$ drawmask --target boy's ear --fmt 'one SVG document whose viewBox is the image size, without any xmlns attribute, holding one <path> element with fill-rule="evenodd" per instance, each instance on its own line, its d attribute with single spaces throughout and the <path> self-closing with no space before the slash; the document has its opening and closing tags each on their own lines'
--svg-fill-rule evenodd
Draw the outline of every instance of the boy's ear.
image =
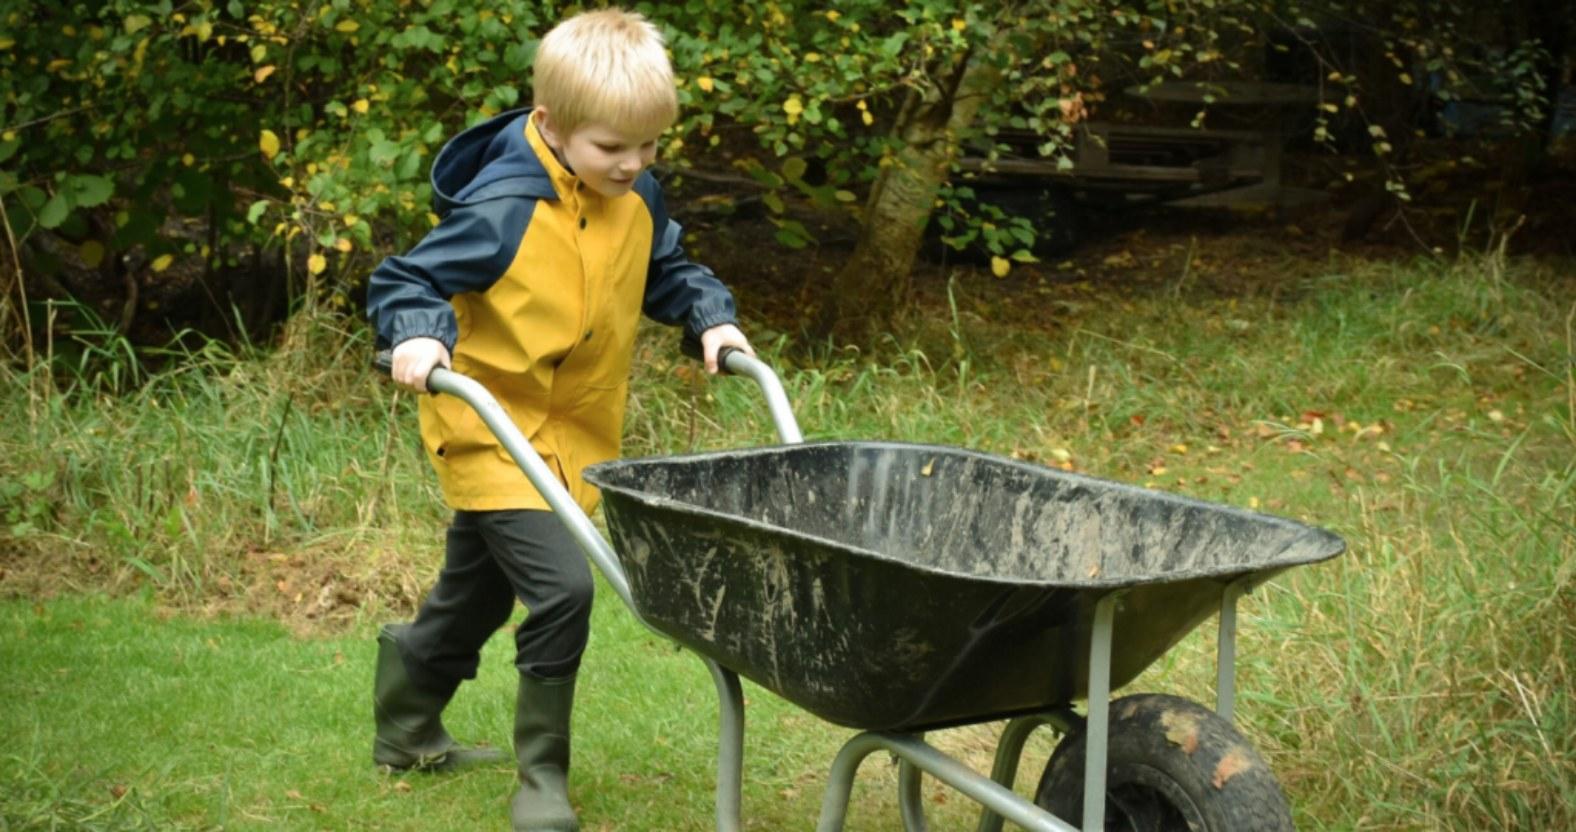
<svg viewBox="0 0 1576 832">
<path fill-rule="evenodd" d="M 549 111 L 545 106 L 537 105 L 533 117 L 537 122 L 538 129 L 550 147 L 557 148 L 562 146 L 559 135 L 552 125 Z"/>
</svg>

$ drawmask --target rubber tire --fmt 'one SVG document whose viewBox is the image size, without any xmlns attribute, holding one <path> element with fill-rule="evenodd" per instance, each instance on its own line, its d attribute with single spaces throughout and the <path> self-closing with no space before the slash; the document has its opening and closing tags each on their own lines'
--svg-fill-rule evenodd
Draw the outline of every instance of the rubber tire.
<svg viewBox="0 0 1576 832">
<path fill-rule="evenodd" d="M 1106 832 L 1291 832 L 1295 829 L 1285 795 L 1263 759 L 1230 723 L 1193 701 L 1162 694 L 1140 694 L 1117 699 L 1110 704 L 1107 777 Z M 1068 734 L 1053 752 L 1036 791 L 1036 804 L 1075 826 L 1082 824 L 1086 733 L 1082 725 Z"/>
</svg>

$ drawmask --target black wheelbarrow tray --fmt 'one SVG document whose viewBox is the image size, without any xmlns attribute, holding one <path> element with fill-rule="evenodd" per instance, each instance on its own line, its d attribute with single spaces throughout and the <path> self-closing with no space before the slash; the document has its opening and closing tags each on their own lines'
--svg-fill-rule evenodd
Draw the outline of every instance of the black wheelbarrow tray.
<svg viewBox="0 0 1576 832">
<path fill-rule="evenodd" d="M 855 771 L 867 754 L 883 748 L 900 759 L 898 802 L 905 830 L 925 829 L 919 778 L 928 772 L 983 805 L 979 830 L 999 830 L 1004 817 L 1029 830 L 1101 830 L 1276 830 L 1293 828 L 1285 797 L 1262 759 L 1232 726 L 1235 613 L 1239 596 L 1285 568 L 1331 558 L 1345 549 L 1339 536 L 1297 522 L 955 448 L 888 442 L 803 443 L 779 381 L 765 363 L 731 352 L 723 366 L 759 382 L 785 445 L 772 447 L 614 462 L 590 467 L 585 478 L 602 490 L 611 548 L 485 389 L 460 375 L 435 370 L 428 386 L 471 402 L 617 592 L 646 625 L 699 653 L 712 672 L 722 704 L 716 826 L 739 829 L 744 712 L 739 674 L 827 721 L 859 730 L 833 761 L 818 830 L 842 829 Z M 1142 694 L 1111 701 L 1111 696 L 1216 611 L 1220 614 L 1216 710 L 1177 697 Z M 992 774 L 985 778 L 923 741 L 927 730 L 1006 719 Z M 1030 802 L 1011 791 L 1026 738 L 1047 723 L 1064 733 Z"/>
</svg>

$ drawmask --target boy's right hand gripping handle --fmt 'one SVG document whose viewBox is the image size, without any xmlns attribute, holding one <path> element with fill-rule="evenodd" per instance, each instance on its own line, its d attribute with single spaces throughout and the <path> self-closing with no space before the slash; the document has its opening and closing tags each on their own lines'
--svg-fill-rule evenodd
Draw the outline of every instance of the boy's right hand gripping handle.
<svg viewBox="0 0 1576 832">
<path fill-rule="evenodd" d="M 627 577 L 611 547 L 603 538 L 592 522 L 515 424 L 502 406 L 484 386 L 463 374 L 436 366 L 426 379 L 430 393 L 456 396 L 472 408 L 567 528 L 573 538 L 603 573 L 615 593 L 638 615 L 631 593 Z M 375 354 L 372 363 L 374 368 L 386 377 L 392 374 L 392 350 L 382 350 Z"/>
</svg>

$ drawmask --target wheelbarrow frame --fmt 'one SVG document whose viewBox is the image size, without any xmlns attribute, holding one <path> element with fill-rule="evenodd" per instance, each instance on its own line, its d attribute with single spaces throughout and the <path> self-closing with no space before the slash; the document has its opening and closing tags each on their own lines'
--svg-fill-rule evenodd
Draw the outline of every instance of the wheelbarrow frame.
<svg viewBox="0 0 1576 832">
<path fill-rule="evenodd" d="M 1100 832 L 1104 825 L 1113 622 L 1126 588 L 1118 587 L 1106 591 L 1096 602 L 1089 649 L 1087 712 L 1082 718 L 1068 706 L 1012 719 L 1004 728 L 989 778 L 976 772 L 925 741 L 923 733 L 863 731 L 847 741 L 833 760 L 817 826 L 818 832 L 842 830 L 855 776 L 862 761 L 876 751 L 886 750 L 899 760 L 898 803 L 905 831 L 918 832 L 927 828 L 921 801 L 921 777 L 927 773 L 982 805 L 978 832 L 999 832 L 1005 818 L 1032 832 L 1080 832 L 1072 826 L 1012 791 L 1026 739 L 1039 727 L 1049 725 L 1066 734 L 1082 723 L 1087 736 L 1082 832 Z M 637 620 L 661 634 L 641 617 L 623 568 L 614 550 L 488 390 L 474 379 L 439 367 L 426 378 L 429 391 L 456 396 L 471 406 L 503 445 Z M 741 830 L 744 706 L 740 675 L 701 654 L 714 682 L 720 703 L 715 822 L 719 832 Z M 1254 574 L 1237 578 L 1222 585 L 1217 652 L 1217 714 L 1231 722 L 1235 695 L 1234 675 L 1237 601 L 1268 574 Z M 785 445 L 804 441 L 780 380 L 768 365 L 737 350 L 725 350 L 719 362 L 726 371 L 751 378 L 761 387 L 777 432 Z M 387 353 L 379 355 L 378 364 L 387 373 Z"/>
</svg>

